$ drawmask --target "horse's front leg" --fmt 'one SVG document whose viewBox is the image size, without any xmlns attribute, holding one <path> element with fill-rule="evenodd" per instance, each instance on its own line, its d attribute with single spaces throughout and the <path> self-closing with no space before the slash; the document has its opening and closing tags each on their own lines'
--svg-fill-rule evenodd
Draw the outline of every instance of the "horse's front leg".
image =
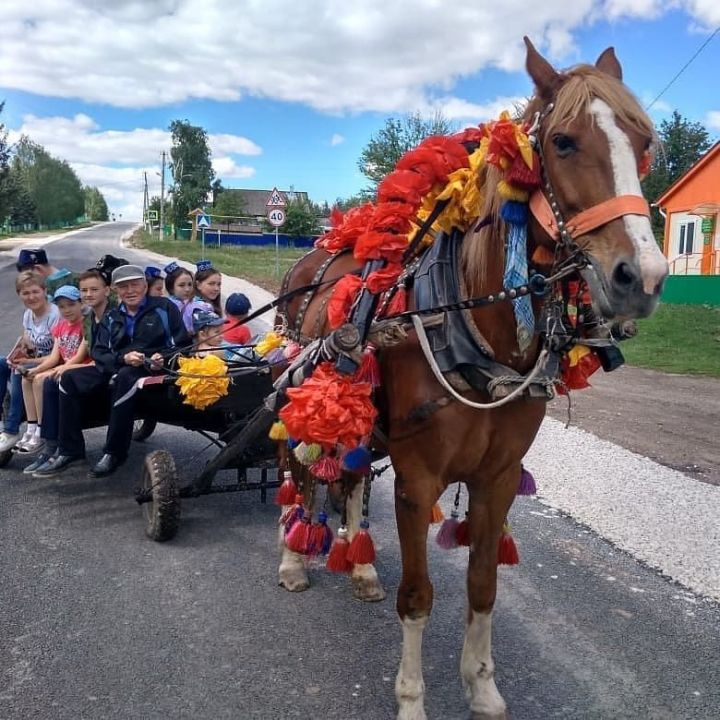
<svg viewBox="0 0 720 720">
<path fill-rule="evenodd" d="M 351 577 L 354 596 L 358 599 L 367 602 L 375 602 L 384 600 L 386 595 L 385 591 L 379 579 L 375 567 L 371 562 L 367 564 L 357 564 L 353 566 Z M 346 510 L 348 534 L 349 542 L 358 531 L 362 517 L 363 497 L 365 483 L 371 482 L 370 477 L 364 477 L 350 484 L 346 504 Z"/>
<path fill-rule="evenodd" d="M 486 475 L 482 479 L 483 485 L 475 489 L 470 485 L 469 527 L 470 549 L 467 583 L 469 605 L 466 629 L 461 661 L 461 675 L 470 705 L 473 720 L 503 720 L 507 718 L 506 705 L 495 684 L 492 651 L 492 613 L 496 595 L 498 546 L 504 521 L 515 494 L 520 468 L 514 467 L 493 482 Z"/>
<path fill-rule="evenodd" d="M 278 572 L 278 582 L 280 586 L 291 592 L 300 592 L 308 589 L 310 585 L 304 556 L 287 548 L 285 541 L 285 525 L 280 522 L 278 530 L 278 546 L 281 552 L 281 560 Z M 304 500 L 306 508 L 308 502 L 312 502 L 308 489 L 309 482 L 304 482 Z M 281 509 L 281 519 L 292 506 L 283 505 Z M 304 471 L 297 466 L 294 475 L 298 478 Z"/>
<path fill-rule="evenodd" d="M 422 498 L 412 490 L 422 487 L 416 478 L 412 489 L 404 480 L 402 474 L 398 469 L 395 484 L 395 504 L 402 559 L 402 577 L 397 596 L 397 609 L 402 625 L 403 636 L 401 661 L 395 684 L 395 694 L 399 706 L 397 720 L 426 720 L 424 705 L 424 683 L 422 671 L 422 643 L 423 631 L 431 613 L 433 597 L 433 588 L 428 575 L 427 558 L 427 537 L 432 508 L 435 498 Z"/>
</svg>

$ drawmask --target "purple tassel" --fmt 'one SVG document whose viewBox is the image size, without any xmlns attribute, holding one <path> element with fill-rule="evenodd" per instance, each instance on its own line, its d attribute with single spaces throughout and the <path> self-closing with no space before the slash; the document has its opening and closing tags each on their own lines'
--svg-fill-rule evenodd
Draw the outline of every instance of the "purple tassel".
<svg viewBox="0 0 720 720">
<path fill-rule="evenodd" d="M 450 518 L 446 518 L 441 525 L 436 536 L 436 542 L 441 549 L 449 550 L 458 547 L 456 535 L 456 531 L 459 524 L 459 514 L 454 508 L 451 512 Z"/>
<path fill-rule="evenodd" d="M 276 348 L 270 351 L 265 357 L 266 362 L 271 365 L 282 363 L 286 360 L 284 353 L 284 349 L 280 347 L 281 348 Z"/>
<path fill-rule="evenodd" d="M 536 484 L 533 475 L 522 465 L 519 487 L 517 494 L 518 495 L 526 496 L 535 495 L 537 491 Z"/>
</svg>

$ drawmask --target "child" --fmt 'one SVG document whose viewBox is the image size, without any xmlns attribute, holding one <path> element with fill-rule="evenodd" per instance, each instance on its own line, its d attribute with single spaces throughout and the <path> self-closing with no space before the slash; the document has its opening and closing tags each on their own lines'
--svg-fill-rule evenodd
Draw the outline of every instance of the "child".
<svg viewBox="0 0 720 720">
<path fill-rule="evenodd" d="M 48 355 L 53 347 L 52 329 L 59 320 L 59 309 L 47 299 L 44 277 L 32 271 L 24 271 L 18 274 L 16 281 L 16 291 L 26 308 L 23 318 L 23 336 L 12 357 L 2 359 L 0 363 L 0 385 L 3 398 L 8 381 L 11 380 L 11 411 L 5 421 L 4 431 L 0 435 L 0 452 L 11 449 L 21 440 L 28 441 L 35 435 L 36 426 L 29 423 L 25 435 L 21 438 L 19 428 L 22 417 L 22 387 L 20 369 L 24 372 L 32 366 L 40 363 L 42 358 Z"/>
<path fill-rule="evenodd" d="M 88 357 L 88 349 L 83 337 L 83 322 L 81 293 L 75 286 L 66 285 L 56 289 L 53 300 L 60 312 L 61 318 L 52 328 L 54 343 L 51 352 L 36 366 L 26 370 L 23 375 L 22 384 L 28 427 L 25 437 L 17 444 L 16 448 L 20 453 L 33 454 L 40 451 L 45 443 L 41 436 L 43 405 L 43 385 L 46 380 L 56 378 L 68 368 L 84 364 Z M 30 428 L 35 428 L 30 436 Z"/>
<path fill-rule="evenodd" d="M 195 299 L 209 304 L 217 315 L 222 316 L 221 291 L 222 276 L 220 272 L 212 267 L 211 261 L 207 260 L 201 260 L 196 265 L 197 271 L 195 275 Z"/>
<path fill-rule="evenodd" d="M 238 324 L 238 322 L 244 320 L 247 316 L 251 308 L 250 302 L 246 295 L 239 293 L 233 293 L 226 299 L 225 310 L 226 317 L 225 324 L 226 328 L 222 334 L 226 342 L 231 345 L 245 345 L 249 344 L 251 337 L 251 332 L 247 324 Z"/>
<path fill-rule="evenodd" d="M 192 314 L 193 330 L 196 336 L 196 344 L 197 354 L 200 358 L 207 354 L 214 354 L 224 358 L 226 357 L 226 352 L 223 346 L 223 337 L 221 329 L 224 323 L 223 318 L 211 310 L 197 308 Z"/>
<path fill-rule="evenodd" d="M 192 317 L 194 290 L 194 278 L 192 273 L 188 270 L 180 266 L 177 262 L 173 261 L 163 268 L 166 274 L 165 279 L 165 287 L 167 291 L 169 299 L 176 305 L 181 312 L 186 329 L 189 333 L 193 333 Z"/>
<path fill-rule="evenodd" d="M 84 317 L 84 339 L 90 350 L 93 344 L 97 326 L 107 310 L 115 304 L 110 298 L 110 287 L 105 275 L 101 270 L 91 269 L 79 275 L 79 286 L 82 302 L 86 310 Z"/>
<path fill-rule="evenodd" d="M 159 268 L 152 266 L 147 266 L 144 271 L 148 286 L 148 296 L 153 297 L 164 297 L 164 283 L 161 270 Z"/>
</svg>

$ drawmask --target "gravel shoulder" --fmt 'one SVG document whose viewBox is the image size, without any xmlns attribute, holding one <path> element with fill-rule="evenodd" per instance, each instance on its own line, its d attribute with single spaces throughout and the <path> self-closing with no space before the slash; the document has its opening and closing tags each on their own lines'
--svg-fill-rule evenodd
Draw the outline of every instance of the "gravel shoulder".
<svg viewBox="0 0 720 720">
<path fill-rule="evenodd" d="M 717 430 L 720 425 L 720 379 L 710 377 L 668 374 L 634 367 L 623 367 L 610 374 L 599 371 L 591 378 L 592 388 L 572 393 L 571 424 L 604 439 L 707 483 L 720 486 L 720 443 L 717 438 Z M 548 415 L 563 422 L 567 420 L 567 399 L 559 397 L 548 406 Z"/>
</svg>

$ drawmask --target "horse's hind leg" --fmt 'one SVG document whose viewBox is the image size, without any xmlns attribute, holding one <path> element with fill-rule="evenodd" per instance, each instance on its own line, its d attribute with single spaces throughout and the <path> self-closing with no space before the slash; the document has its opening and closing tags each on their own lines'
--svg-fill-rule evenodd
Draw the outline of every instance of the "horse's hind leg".
<svg viewBox="0 0 720 720">
<path fill-rule="evenodd" d="M 309 588 L 310 584 L 305 563 L 304 556 L 288 549 L 285 543 L 285 526 L 280 523 L 278 531 L 278 546 L 281 552 L 281 560 L 278 572 L 278 584 L 287 590 L 293 592 L 300 592 Z M 306 504 L 312 501 L 307 490 L 309 484 L 306 480 L 309 476 L 306 471 L 293 462 L 293 477 L 299 477 L 300 473 L 304 473 L 305 480 L 304 484 L 305 490 L 304 495 Z M 281 506 L 281 516 L 292 506 Z"/>
<path fill-rule="evenodd" d="M 367 564 L 358 564 L 353 566 L 351 577 L 354 596 L 358 599 L 367 602 L 375 602 L 384 600 L 386 593 L 380 582 L 374 564 Z M 365 484 L 371 482 L 370 477 L 364 477 L 350 485 L 346 503 L 348 538 L 351 542 L 353 536 L 358 532 L 362 515 L 363 495 Z"/>
<path fill-rule="evenodd" d="M 461 674 L 474 720 L 503 720 L 507 718 L 506 705 L 495 684 L 491 642 L 492 612 L 496 595 L 498 546 L 504 521 L 515 494 L 520 468 L 513 467 L 491 483 L 487 477 L 483 477 L 483 485 L 476 488 L 469 487 L 470 495 L 469 517 L 470 551 L 467 580 L 469 607 L 461 663 Z"/>
</svg>

